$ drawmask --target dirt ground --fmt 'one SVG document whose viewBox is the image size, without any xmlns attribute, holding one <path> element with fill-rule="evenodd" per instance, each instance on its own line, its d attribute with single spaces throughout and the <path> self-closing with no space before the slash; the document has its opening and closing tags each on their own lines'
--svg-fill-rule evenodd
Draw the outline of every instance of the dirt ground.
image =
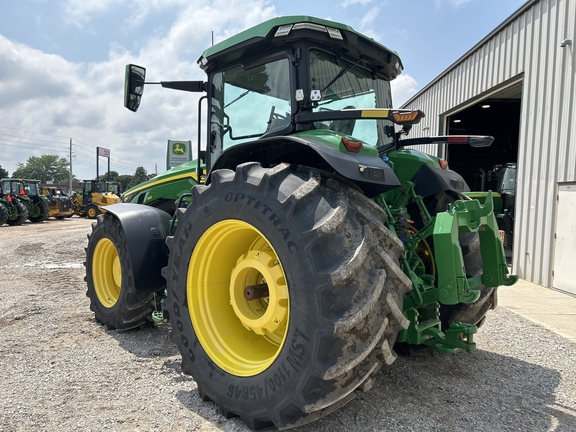
<svg viewBox="0 0 576 432">
<path fill-rule="evenodd" d="M 121 333 L 108 331 L 96 321 L 89 307 L 84 279 L 84 250 L 92 221 L 75 217 L 16 227 L 0 226 L 0 431 L 103 431 L 148 431 L 155 430 L 248 431 L 241 419 L 224 419 L 212 403 L 201 402 L 194 380 L 180 372 L 180 355 L 169 339 L 170 326 L 165 324 L 146 329 Z M 505 309 L 497 307 L 475 338 L 478 348 L 476 352 L 451 355 L 429 352 L 409 357 L 402 357 L 377 375 L 374 387 L 328 417 L 297 430 L 306 431 L 479 431 L 576 431 L 576 345 Z"/>
</svg>

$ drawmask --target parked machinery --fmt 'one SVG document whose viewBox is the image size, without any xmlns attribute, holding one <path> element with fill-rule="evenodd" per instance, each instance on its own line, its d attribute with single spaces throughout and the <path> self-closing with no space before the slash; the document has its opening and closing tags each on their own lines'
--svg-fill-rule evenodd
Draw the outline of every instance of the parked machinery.
<svg viewBox="0 0 576 432">
<path fill-rule="evenodd" d="M 173 209 L 171 213 L 151 204 L 165 202 L 142 185 L 131 193 L 132 202 L 106 207 L 107 213 L 97 218 L 88 242 L 86 264 L 87 295 L 96 318 L 110 329 L 130 329 L 170 320 L 173 338 L 182 356 L 182 370 L 195 378 L 201 398 L 213 401 L 227 417 L 241 416 L 251 428 L 289 428 L 308 423 L 328 414 L 372 386 L 374 374 L 397 358 L 393 347 L 429 346 L 446 353 L 475 350 L 473 336 L 496 301 L 497 286 L 514 284 L 518 277 L 508 275 L 490 193 L 483 205 L 462 195 L 469 189 L 460 175 L 448 169 L 447 162 L 408 147 L 442 141 L 479 146 L 490 145 L 492 138 L 466 136 L 402 139 L 423 116 L 423 111 L 392 109 L 390 82 L 403 70 L 398 54 L 343 24 L 305 16 L 275 18 L 208 48 L 197 61 L 207 75 L 207 81 L 160 82 L 163 87 L 206 94 L 208 123 L 197 126 L 207 142 L 194 170 L 166 174 L 166 183 L 180 174 L 203 182 L 179 198 L 167 191 Z M 126 69 L 125 107 L 136 112 L 145 86 L 145 68 L 129 64 Z"/>
</svg>

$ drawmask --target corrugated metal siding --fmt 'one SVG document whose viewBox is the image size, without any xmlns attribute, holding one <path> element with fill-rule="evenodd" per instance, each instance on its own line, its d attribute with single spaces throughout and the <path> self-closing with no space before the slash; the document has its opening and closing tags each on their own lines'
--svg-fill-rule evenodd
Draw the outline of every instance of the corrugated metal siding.
<svg viewBox="0 0 576 432">
<path fill-rule="evenodd" d="M 556 196 L 558 183 L 576 181 L 576 114 L 574 104 L 576 100 L 576 0 L 533 0 L 528 2 L 506 21 L 418 94 L 405 104 L 403 108 L 419 108 L 425 110 L 426 118 L 412 129 L 411 137 L 445 134 L 443 118 L 490 94 L 493 88 L 523 78 L 516 207 L 515 246 L 513 260 L 513 272 L 528 280 L 544 286 L 552 286 L 552 281 Z M 571 45 L 561 49 L 560 44 L 563 39 L 572 39 Z M 435 154 L 437 150 L 433 145 L 421 150 Z M 576 217 L 575 215 L 560 215 L 560 217 Z"/>
</svg>

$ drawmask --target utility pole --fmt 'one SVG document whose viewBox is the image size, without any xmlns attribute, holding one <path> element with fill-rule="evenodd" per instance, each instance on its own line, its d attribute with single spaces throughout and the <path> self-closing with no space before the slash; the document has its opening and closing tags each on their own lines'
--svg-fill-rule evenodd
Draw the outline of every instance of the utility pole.
<svg viewBox="0 0 576 432">
<path fill-rule="evenodd" d="M 70 166 L 69 175 L 70 173 L 69 180 L 69 189 L 68 193 L 70 197 L 72 192 L 72 176 L 73 178 L 72 170 L 72 138 L 70 138 L 69 156 L 70 158 Z"/>
</svg>

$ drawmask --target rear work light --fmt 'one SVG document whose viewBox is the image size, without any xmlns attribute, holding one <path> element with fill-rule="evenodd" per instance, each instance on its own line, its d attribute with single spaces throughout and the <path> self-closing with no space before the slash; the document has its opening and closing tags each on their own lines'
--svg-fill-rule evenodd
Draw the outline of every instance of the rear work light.
<svg viewBox="0 0 576 432">
<path fill-rule="evenodd" d="M 333 28 L 313 23 L 304 22 L 300 23 L 279 26 L 275 34 L 275 37 L 287 36 L 291 31 L 302 30 L 304 29 L 317 31 L 327 33 L 332 39 L 343 40 L 343 37 L 340 30 Z"/>
</svg>

